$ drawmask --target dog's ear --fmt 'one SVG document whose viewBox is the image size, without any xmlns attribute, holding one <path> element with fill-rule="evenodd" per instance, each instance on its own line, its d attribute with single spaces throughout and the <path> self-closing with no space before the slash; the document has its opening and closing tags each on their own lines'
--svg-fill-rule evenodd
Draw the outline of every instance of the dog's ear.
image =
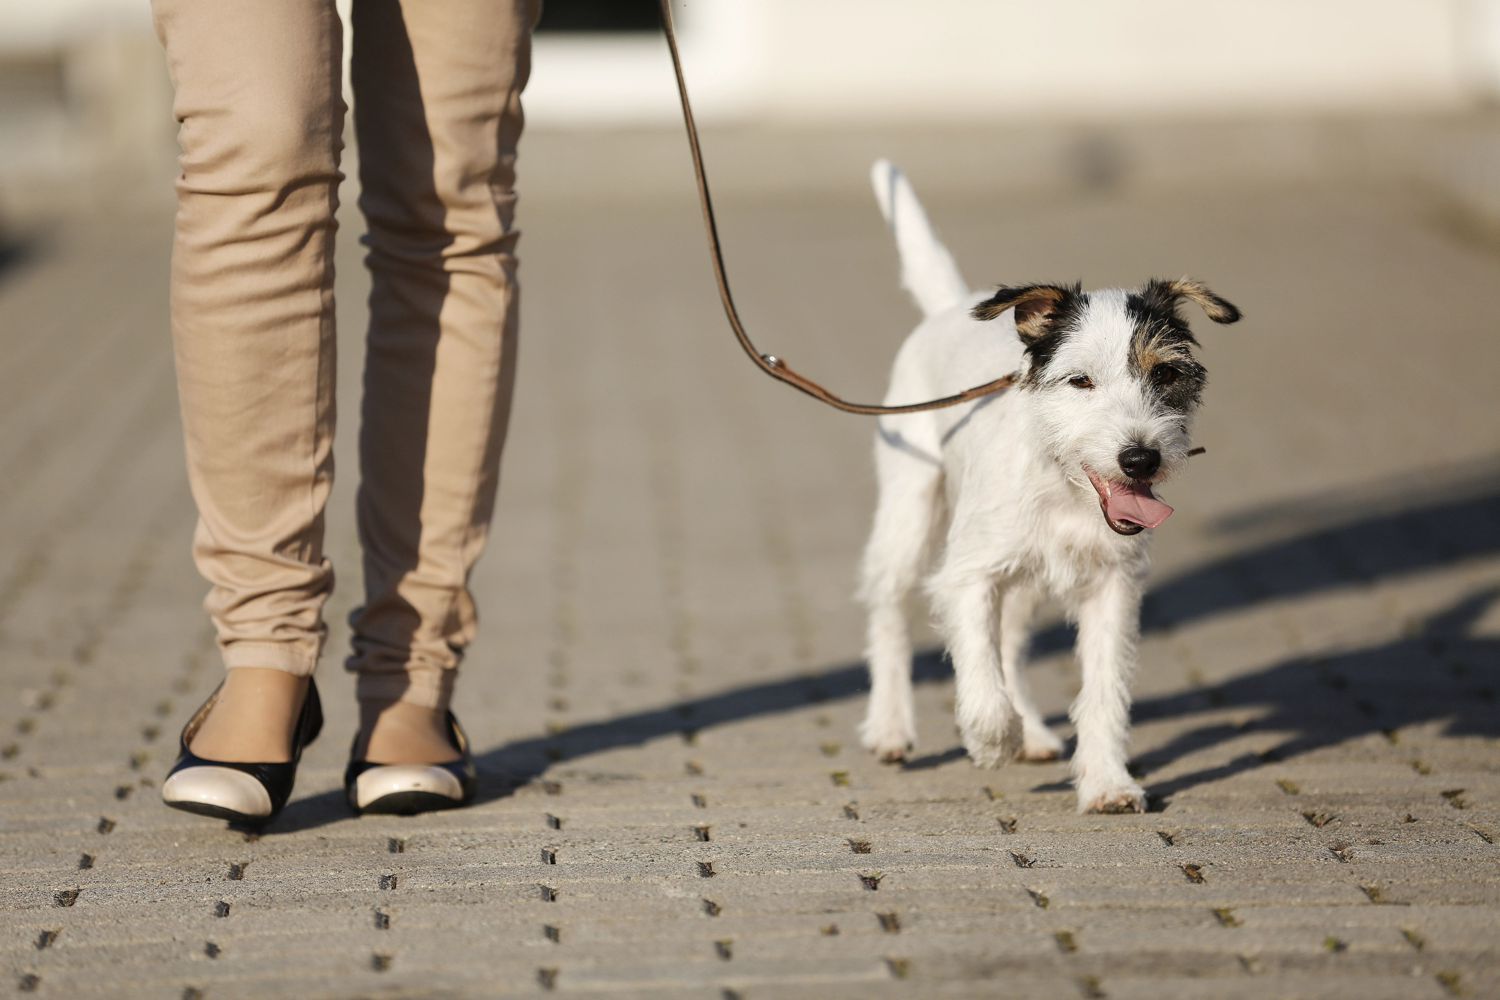
<svg viewBox="0 0 1500 1000">
<path fill-rule="evenodd" d="M 1186 277 L 1174 280 L 1154 279 L 1147 283 L 1142 294 L 1148 301 L 1155 299 L 1171 311 L 1183 298 L 1197 303 L 1212 321 L 1221 324 L 1231 324 L 1241 319 L 1242 314 L 1236 306 L 1216 294 L 1200 281 Z"/>
<path fill-rule="evenodd" d="M 1002 286 L 988 299 L 973 307 L 970 314 L 974 319 L 986 321 L 995 319 L 1013 307 L 1016 328 L 1022 341 L 1028 345 L 1034 344 L 1047 334 L 1049 322 L 1062 311 L 1062 306 L 1078 291 L 1059 286 L 1034 284 L 1014 287 Z"/>
</svg>

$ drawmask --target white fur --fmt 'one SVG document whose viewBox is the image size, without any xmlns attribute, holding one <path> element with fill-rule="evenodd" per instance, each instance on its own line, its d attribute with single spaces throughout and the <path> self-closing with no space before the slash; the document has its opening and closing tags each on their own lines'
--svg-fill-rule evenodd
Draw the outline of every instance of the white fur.
<svg viewBox="0 0 1500 1000">
<path fill-rule="evenodd" d="M 1160 411 L 1127 365 L 1132 331 L 1122 290 L 1092 291 L 1078 330 L 1060 346 L 1048 371 L 1087 374 L 1096 387 L 1083 391 L 1062 381 L 943 410 L 881 418 L 874 446 L 880 498 L 862 566 L 860 596 L 869 613 L 867 648 L 872 688 L 861 739 L 884 760 L 900 760 L 916 743 L 906 598 L 922 578 L 956 673 L 956 716 L 963 743 L 976 765 L 995 767 L 1012 758 L 1053 759 L 1063 743 L 1047 729 L 1029 694 L 1022 674 L 1034 608 L 1046 595 L 1058 599 L 1077 624 L 1083 687 L 1070 712 L 1078 734 L 1072 765 L 1081 811 L 1144 810 L 1145 795 L 1126 770 L 1130 681 L 1135 668 L 1140 604 L 1150 531 L 1127 537 L 1109 530 L 1082 466 L 1119 475 L 1117 455 L 1135 443 L 1161 450 L 1163 479 L 1185 459 L 1189 445 L 1184 414 Z M 898 351 L 885 401 L 895 404 L 945 395 L 1025 367 L 1012 311 L 990 321 L 974 320 L 968 311 L 986 296 L 966 291 L 948 252 L 938 244 L 910 187 L 896 169 L 881 161 L 872 172 L 877 196 L 893 226 L 902 259 L 902 278 L 927 316 Z"/>
<path fill-rule="evenodd" d="M 902 285 L 913 296 L 924 313 L 929 315 L 955 305 L 966 297 L 969 290 L 950 253 L 937 239 L 921 205 L 903 173 L 886 160 L 877 160 L 872 167 L 871 180 L 880 209 L 896 240 L 902 265 Z"/>
</svg>

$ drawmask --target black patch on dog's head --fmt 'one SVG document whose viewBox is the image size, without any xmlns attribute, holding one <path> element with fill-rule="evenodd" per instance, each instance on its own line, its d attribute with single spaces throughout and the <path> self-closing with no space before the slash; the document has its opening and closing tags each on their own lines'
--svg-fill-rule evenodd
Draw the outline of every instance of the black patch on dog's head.
<svg viewBox="0 0 1500 1000">
<path fill-rule="evenodd" d="M 1130 371 L 1151 389 L 1167 407 L 1185 412 L 1196 406 L 1206 381 L 1206 371 L 1193 356 L 1191 348 L 1198 342 L 1176 308 L 1183 297 L 1197 302 L 1215 322 L 1226 324 L 1237 321 L 1242 316 L 1236 307 L 1213 293 L 1200 283 L 1189 279 L 1170 281 L 1152 279 L 1140 291 L 1126 296 L 1126 313 L 1134 326 L 1129 361 Z"/>
<path fill-rule="evenodd" d="M 1050 284 L 1034 284 L 1010 287 L 1002 286 L 988 299 L 976 305 L 971 312 L 973 318 L 986 321 L 996 319 L 1008 310 L 1014 309 L 1015 327 L 1025 349 L 1029 364 L 1021 385 L 1035 387 L 1053 355 L 1072 329 L 1087 302 L 1080 283 L 1069 287 Z"/>
<path fill-rule="evenodd" d="M 1220 324 L 1232 324 L 1242 318 L 1242 313 L 1237 307 L 1210 290 L 1201 282 L 1188 277 L 1172 280 L 1152 279 L 1137 293 L 1130 296 L 1130 300 L 1146 311 L 1160 315 L 1169 316 L 1185 327 L 1177 313 L 1176 307 L 1184 298 L 1197 303 L 1211 320 Z"/>
</svg>

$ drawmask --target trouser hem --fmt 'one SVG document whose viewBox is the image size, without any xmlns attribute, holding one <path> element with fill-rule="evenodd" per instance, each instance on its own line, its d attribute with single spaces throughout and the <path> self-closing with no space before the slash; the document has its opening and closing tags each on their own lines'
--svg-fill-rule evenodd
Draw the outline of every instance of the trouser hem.
<svg viewBox="0 0 1500 1000">
<path fill-rule="evenodd" d="M 309 651 L 291 643 L 256 641 L 237 641 L 222 648 L 222 656 L 226 669 L 241 668 L 279 669 L 298 676 L 312 676 L 315 671 L 318 655 L 316 651 Z"/>
<path fill-rule="evenodd" d="M 356 683 L 356 697 L 360 703 L 379 705 L 401 702 L 436 709 L 446 709 L 450 703 L 457 673 L 455 669 L 436 669 L 426 668 L 401 672 L 359 673 Z"/>
</svg>

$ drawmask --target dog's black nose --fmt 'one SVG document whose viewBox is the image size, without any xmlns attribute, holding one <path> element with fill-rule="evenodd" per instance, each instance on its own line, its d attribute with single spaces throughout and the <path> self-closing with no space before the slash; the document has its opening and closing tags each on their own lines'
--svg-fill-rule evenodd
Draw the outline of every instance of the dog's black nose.
<svg viewBox="0 0 1500 1000">
<path fill-rule="evenodd" d="M 1161 458 L 1159 450 L 1137 446 L 1133 446 L 1123 450 L 1118 456 L 1118 462 L 1123 472 L 1132 479 L 1142 480 L 1149 479 L 1160 467 Z"/>
</svg>

